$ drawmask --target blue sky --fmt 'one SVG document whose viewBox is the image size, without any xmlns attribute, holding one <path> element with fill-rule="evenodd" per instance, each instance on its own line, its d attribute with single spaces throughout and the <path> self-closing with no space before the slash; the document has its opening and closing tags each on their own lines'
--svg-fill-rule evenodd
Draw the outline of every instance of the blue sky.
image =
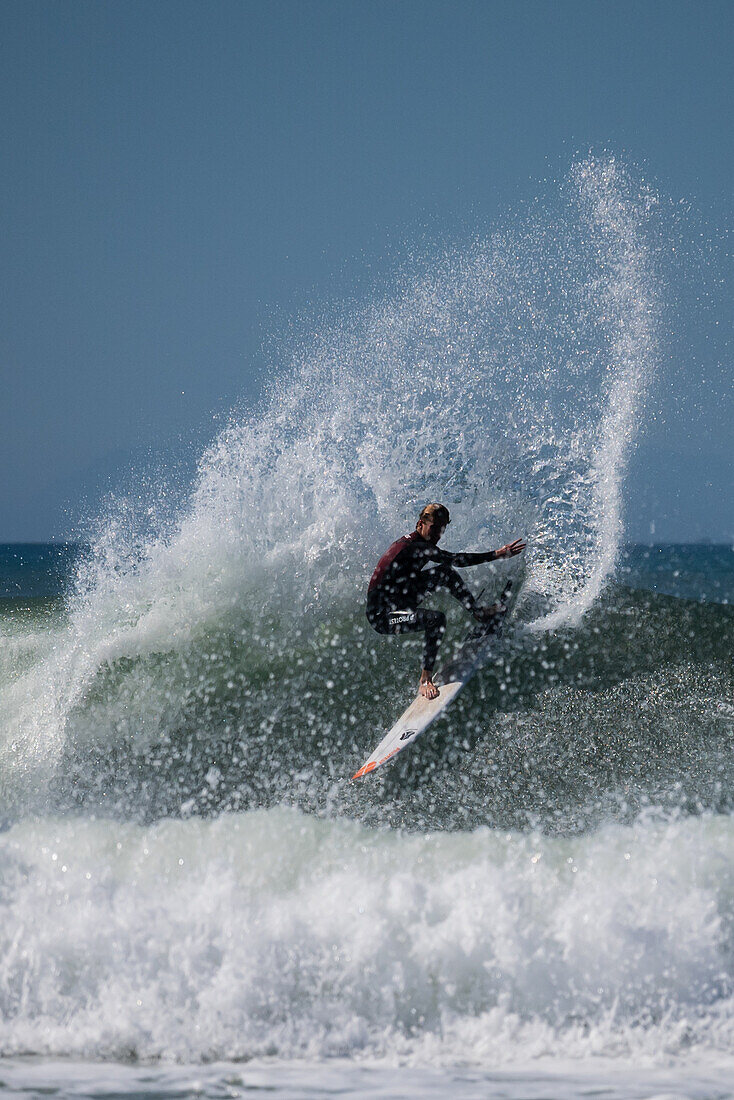
<svg viewBox="0 0 734 1100">
<path fill-rule="evenodd" d="M 6 0 L 0 9 L 2 293 L 0 444 L 0 541 L 57 538 L 107 484 L 149 452 L 180 457 L 185 470 L 232 404 L 256 397 L 267 373 L 266 340 L 294 314 L 379 287 L 403 249 L 429 232 L 450 239 L 490 230 L 506 211 L 537 193 L 543 180 L 565 175 L 576 153 L 605 148 L 636 165 L 667 195 L 690 203 L 703 251 L 699 273 L 682 289 L 663 370 L 651 398 L 651 415 L 631 464 L 627 488 L 630 537 L 672 539 L 734 539 L 732 479 L 731 267 L 725 256 L 734 180 L 731 128 L 734 5 L 716 0 L 504 2 L 343 0 L 246 2 L 173 0 Z"/>
</svg>

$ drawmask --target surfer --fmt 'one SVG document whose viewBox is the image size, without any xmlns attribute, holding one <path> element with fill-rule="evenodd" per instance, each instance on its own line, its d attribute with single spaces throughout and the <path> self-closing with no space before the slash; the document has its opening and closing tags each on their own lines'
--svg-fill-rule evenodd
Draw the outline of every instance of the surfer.
<svg viewBox="0 0 734 1100">
<path fill-rule="evenodd" d="M 506 610 L 500 603 L 481 608 L 453 566 L 462 568 L 518 555 L 527 544 L 519 538 L 497 550 L 480 553 L 449 553 L 438 548 L 438 543 L 450 521 L 448 508 L 440 503 L 428 503 L 421 512 L 414 531 L 393 543 L 379 560 L 368 586 L 366 614 L 369 622 L 379 634 L 425 633 L 424 656 L 419 687 L 420 693 L 427 699 L 435 699 L 440 692 L 433 682 L 433 671 L 438 649 L 446 627 L 446 616 L 441 612 L 418 607 L 425 595 L 439 588 L 446 588 L 481 624 L 489 624 Z M 423 566 L 436 562 L 434 567 L 424 571 Z"/>
</svg>

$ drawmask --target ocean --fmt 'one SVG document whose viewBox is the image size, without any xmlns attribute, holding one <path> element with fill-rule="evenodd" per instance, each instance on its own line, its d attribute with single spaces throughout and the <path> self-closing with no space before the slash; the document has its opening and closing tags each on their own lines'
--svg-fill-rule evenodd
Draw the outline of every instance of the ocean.
<svg viewBox="0 0 734 1100">
<path fill-rule="evenodd" d="M 650 379 L 660 367 L 661 284 L 652 228 L 655 199 L 610 159 L 578 164 L 556 208 L 525 211 L 491 238 L 402 275 L 384 296 L 293 333 L 259 407 L 236 411 L 202 456 L 188 495 L 161 476 L 111 500 L 75 544 L 0 546 L 0 1097 L 304 1097 L 703 1098 L 734 1097 L 734 553 L 731 545 L 627 545 L 624 533 L 626 459 L 646 415 Z M 443 499 L 452 510 L 446 549 L 483 549 L 523 535 L 529 545 L 516 617 L 485 667 L 437 725 L 394 763 L 356 783 L 349 779 L 416 690 L 420 642 L 374 635 L 363 616 L 366 582 L 381 550 L 408 529 L 426 499 Z M 494 595 L 518 563 L 499 562 L 464 573 L 473 588 Z M 461 639 L 465 614 L 444 600 L 450 620 L 444 653 Z"/>
</svg>

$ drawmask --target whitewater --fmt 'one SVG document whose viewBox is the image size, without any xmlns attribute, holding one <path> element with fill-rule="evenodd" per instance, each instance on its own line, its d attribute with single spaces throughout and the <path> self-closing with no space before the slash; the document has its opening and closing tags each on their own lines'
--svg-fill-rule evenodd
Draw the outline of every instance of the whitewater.
<svg viewBox="0 0 734 1100">
<path fill-rule="evenodd" d="M 257 406 L 237 409 L 204 454 L 186 498 L 164 476 L 110 502 L 70 559 L 63 594 L 49 595 L 37 579 L 0 602 L 0 1097 L 53 1090 L 60 1096 L 303 1095 L 572 1097 L 733 1096 L 734 1092 L 734 853 L 731 550 L 701 548 L 685 589 L 660 585 L 647 559 L 624 559 L 624 476 L 663 354 L 665 236 L 656 193 L 612 157 L 581 160 L 552 193 L 509 216 L 482 241 L 404 262 L 389 286 L 357 306 L 331 307 L 280 335 L 270 381 Z M 514 626 L 473 684 L 417 747 L 360 784 L 347 780 L 414 693 L 421 643 L 377 637 L 364 619 L 364 593 L 374 562 L 428 500 L 444 500 L 453 514 L 445 548 L 479 550 L 527 537 L 527 569 Z M 490 593 L 501 590 L 506 566 L 494 562 L 467 579 Z M 448 602 L 450 651 L 466 623 Z"/>
</svg>

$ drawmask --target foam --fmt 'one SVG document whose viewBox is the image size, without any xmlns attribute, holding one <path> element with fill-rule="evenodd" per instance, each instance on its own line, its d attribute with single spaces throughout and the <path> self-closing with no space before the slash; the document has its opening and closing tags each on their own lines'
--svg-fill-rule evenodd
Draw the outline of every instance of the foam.
<svg viewBox="0 0 734 1100">
<path fill-rule="evenodd" d="M 610 825 L 584 837 L 556 838 L 480 829 L 472 833 L 412 836 L 276 810 L 142 826 L 86 820 L 41 820 L 19 824 L 0 837 L 3 892 L 0 907 L 0 1050 L 93 1058 L 237 1059 L 269 1054 L 282 1058 L 368 1055 L 428 1066 L 455 1063 L 506 1065 L 563 1052 L 566 1058 L 603 1057 L 652 1065 L 727 1052 L 734 1038 L 734 1001 L 731 976 L 734 828 L 730 818 L 640 819 L 631 827 Z"/>
</svg>

